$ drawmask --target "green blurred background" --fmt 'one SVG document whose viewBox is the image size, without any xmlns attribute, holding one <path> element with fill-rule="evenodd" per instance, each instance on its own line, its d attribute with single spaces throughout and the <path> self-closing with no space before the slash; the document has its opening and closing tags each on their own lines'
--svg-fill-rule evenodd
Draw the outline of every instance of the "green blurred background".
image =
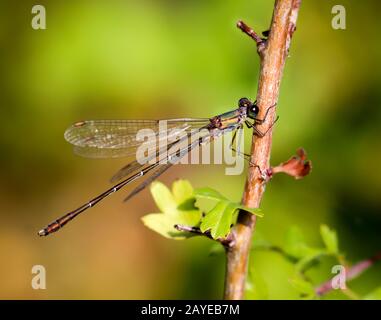
<svg viewBox="0 0 381 320">
<path fill-rule="evenodd" d="M 143 226 L 139 217 L 157 210 L 149 192 L 145 191 L 126 204 L 122 202 L 128 190 L 122 191 L 104 201 L 62 231 L 47 238 L 39 238 L 36 232 L 50 221 L 86 201 L 108 187 L 109 178 L 126 160 L 89 160 L 73 155 L 70 145 L 63 140 L 63 131 L 73 122 L 83 119 L 95 119 L 188 117 L 208 117 L 234 108 L 238 99 L 244 95 L 255 99 L 259 64 L 254 43 L 235 27 L 236 20 L 242 19 L 259 31 L 268 29 L 274 1 L 262 0 L 187 1 L 163 0 L 131 0 L 126 1 L 39 1 L 47 11 L 47 30 L 32 30 L 31 25 L 33 1 L 2 1 L 0 5 L 1 130 L 0 227 L 0 299 L 70 299 L 147 299 L 220 298 L 222 294 L 225 262 L 222 254 L 210 256 L 212 242 L 204 238 L 176 241 L 167 240 Z M 381 172 L 378 167 L 381 159 L 380 138 L 381 67 L 380 18 L 381 3 L 377 1 L 321 1 L 304 0 L 302 5 L 289 59 L 286 64 L 278 108 L 280 119 L 275 127 L 272 160 L 273 165 L 286 160 L 302 145 L 313 162 L 313 173 L 299 182 L 280 174 L 268 185 L 262 206 L 265 216 L 257 225 L 256 234 L 278 244 L 282 243 L 284 233 L 291 225 L 298 225 L 312 244 L 319 244 L 319 224 L 325 223 L 338 230 L 341 247 L 351 261 L 363 259 L 381 249 Z M 240 201 L 246 176 L 225 176 L 223 165 L 183 165 L 174 167 L 160 179 L 169 186 L 175 178 L 188 178 L 195 187 L 210 186 L 232 199 Z M 288 281 L 292 271 L 291 265 L 275 253 L 257 252 L 252 255 L 254 270 L 266 280 L 270 299 L 297 299 L 298 294 Z M 381 269 L 376 266 L 351 283 L 351 288 L 363 295 L 381 284 Z M 347 30 L 333 30 L 331 9 L 334 4 L 343 4 L 347 11 Z M 38 264 L 45 265 L 47 272 L 47 290 L 33 290 L 31 268 Z M 331 277 L 331 264 L 326 263 L 315 276 L 317 282 Z M 326 298 L 342 298 L 340 294 L 334 293 Z"/>
</svg>

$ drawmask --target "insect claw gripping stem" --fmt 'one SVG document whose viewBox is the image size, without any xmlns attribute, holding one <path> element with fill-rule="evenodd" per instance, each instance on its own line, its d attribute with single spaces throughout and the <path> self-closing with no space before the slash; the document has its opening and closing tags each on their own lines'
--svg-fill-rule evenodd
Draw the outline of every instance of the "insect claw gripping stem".
<svg viewBox="0 0 381 320">
<path fill-rule="evenodd" d="M 252 162 L 249 162 L 249 165 L 258 169 L 259 173 L 260 173 L 261 179 L 263 182 L 267 182 L 271 179 L 272 175 L 271 169 L 267 168 L 269 169 L 262 170 L 259 165 L 256 164 Z"/>
</svg>

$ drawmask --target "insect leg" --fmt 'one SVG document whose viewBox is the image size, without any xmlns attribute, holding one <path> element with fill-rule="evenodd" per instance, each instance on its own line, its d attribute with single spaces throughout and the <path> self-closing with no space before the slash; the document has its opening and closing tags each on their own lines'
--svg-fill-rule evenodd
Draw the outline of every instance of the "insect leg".
<svg viewBox="0 0 381 320">
<path fill-rule="evenodd" d="M 270 126 L 265 132 L 263 132 L 256 128 L 256 127 L 254 124 L 252 127 L 256 135 L 262 138 L 263 137 L 265 136 L 278 120 L 279 118 L 279 116 L 276 117 L 276 118 Z"/>
<path fill-rule="evenodd" d="M 274 108 L 277 104 L 276 102 L 275 104 L 271 106 L 267 109 L 265 114 L 263 118 L 263 119 L 256 118 L 255 121 L 259 124 L 261 124 L 265 122 L 267 118 L 268 114 L 270 110 L 270 109 Z"/>
<path fill-rule="evenodd" d="M 266 181 L 266 175 L 262 170 L 259 165 L 256 164 L 251 161 L 251 156 L 250 154 L 242 153 L 238 148 L 238 150 L 234 148 L 234 144 L 236 139 L 237 131 L 238 130 L 236 130 L 233 135 L 232 140 L 229 147 L 232 151 L 236 152 L 238 155 L 243 157 L 248 162 L 250 166 L 255 167 L 259 170 L 260 174 L 264 181 L 265 179 Z M 251 128 L 251 127 L 256 128 L 249 122 L 247 123 L 245 122 L 248 127 Z M 238 137 L 239 141 L 241 140 L 242 134 L 242 132 L 240 132 Z M 241 127 L 243 126 L 239 127 L 237 128 L 239 129 L 243 128 Z M 240 146 L 240 142 L 239 143 L 238 147 Z"/>
</svg>

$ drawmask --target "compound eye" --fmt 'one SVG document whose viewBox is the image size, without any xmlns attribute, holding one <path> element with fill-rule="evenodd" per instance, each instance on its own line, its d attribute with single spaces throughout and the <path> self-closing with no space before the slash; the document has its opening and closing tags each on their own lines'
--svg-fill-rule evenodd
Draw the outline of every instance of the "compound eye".
<svg viewBox="0 0 381 320">
<path fill-rule="evenodd" d="M 252 113 L 256 115 L 259 113 L 259 109 L 257 105 L 253 105 L 251 109 Z"/>
</svg>

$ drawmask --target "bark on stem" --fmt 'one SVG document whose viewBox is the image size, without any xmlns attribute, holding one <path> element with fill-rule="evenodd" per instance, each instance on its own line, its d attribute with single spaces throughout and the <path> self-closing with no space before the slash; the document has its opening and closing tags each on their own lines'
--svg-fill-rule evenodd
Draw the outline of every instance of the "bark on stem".
<svg viewBox="0 0 381 320">
<path fill-rule="evenodd" d="M 269 36 L 264 48 L 259 51 L 260 59 L 261 63 L 257 96 L 257 103 L 260 109 L 259 118 L 263 118 L 265 113 L 268 108 L 277 103 L 279 94 L 279 88 L 286 57 L 287 57 L 292 35 L 295 30 L 296 22 L 301 0 L 277 0 L 275 3 Z M 234 239 L 234 245 L 226 249 L 227 261 L 224 298 L 231 300 L 243 299 L 249 252 L 250 252 L 252 234 L 256 223 L 256 217 L 245 212 L 241 212 L 236 225 L 232 231 Z M 254 208 L 259 207 L 265 188 L 265 184 L 261 175 L 257 167 L 251 166 L 249 170 L 242 201 L 245 206 Z M 263 170 L 269 167 L 271 147 L 272 143 L 272 129 L 262 138 L 253 137 L 251 156 L 251 162 L 257 164 Z M 271 108 L 267 117 L 266 123 L 257 128 L 265 133 L 273 123 L 275 119 L 275 108 Z"/>
</svg>

